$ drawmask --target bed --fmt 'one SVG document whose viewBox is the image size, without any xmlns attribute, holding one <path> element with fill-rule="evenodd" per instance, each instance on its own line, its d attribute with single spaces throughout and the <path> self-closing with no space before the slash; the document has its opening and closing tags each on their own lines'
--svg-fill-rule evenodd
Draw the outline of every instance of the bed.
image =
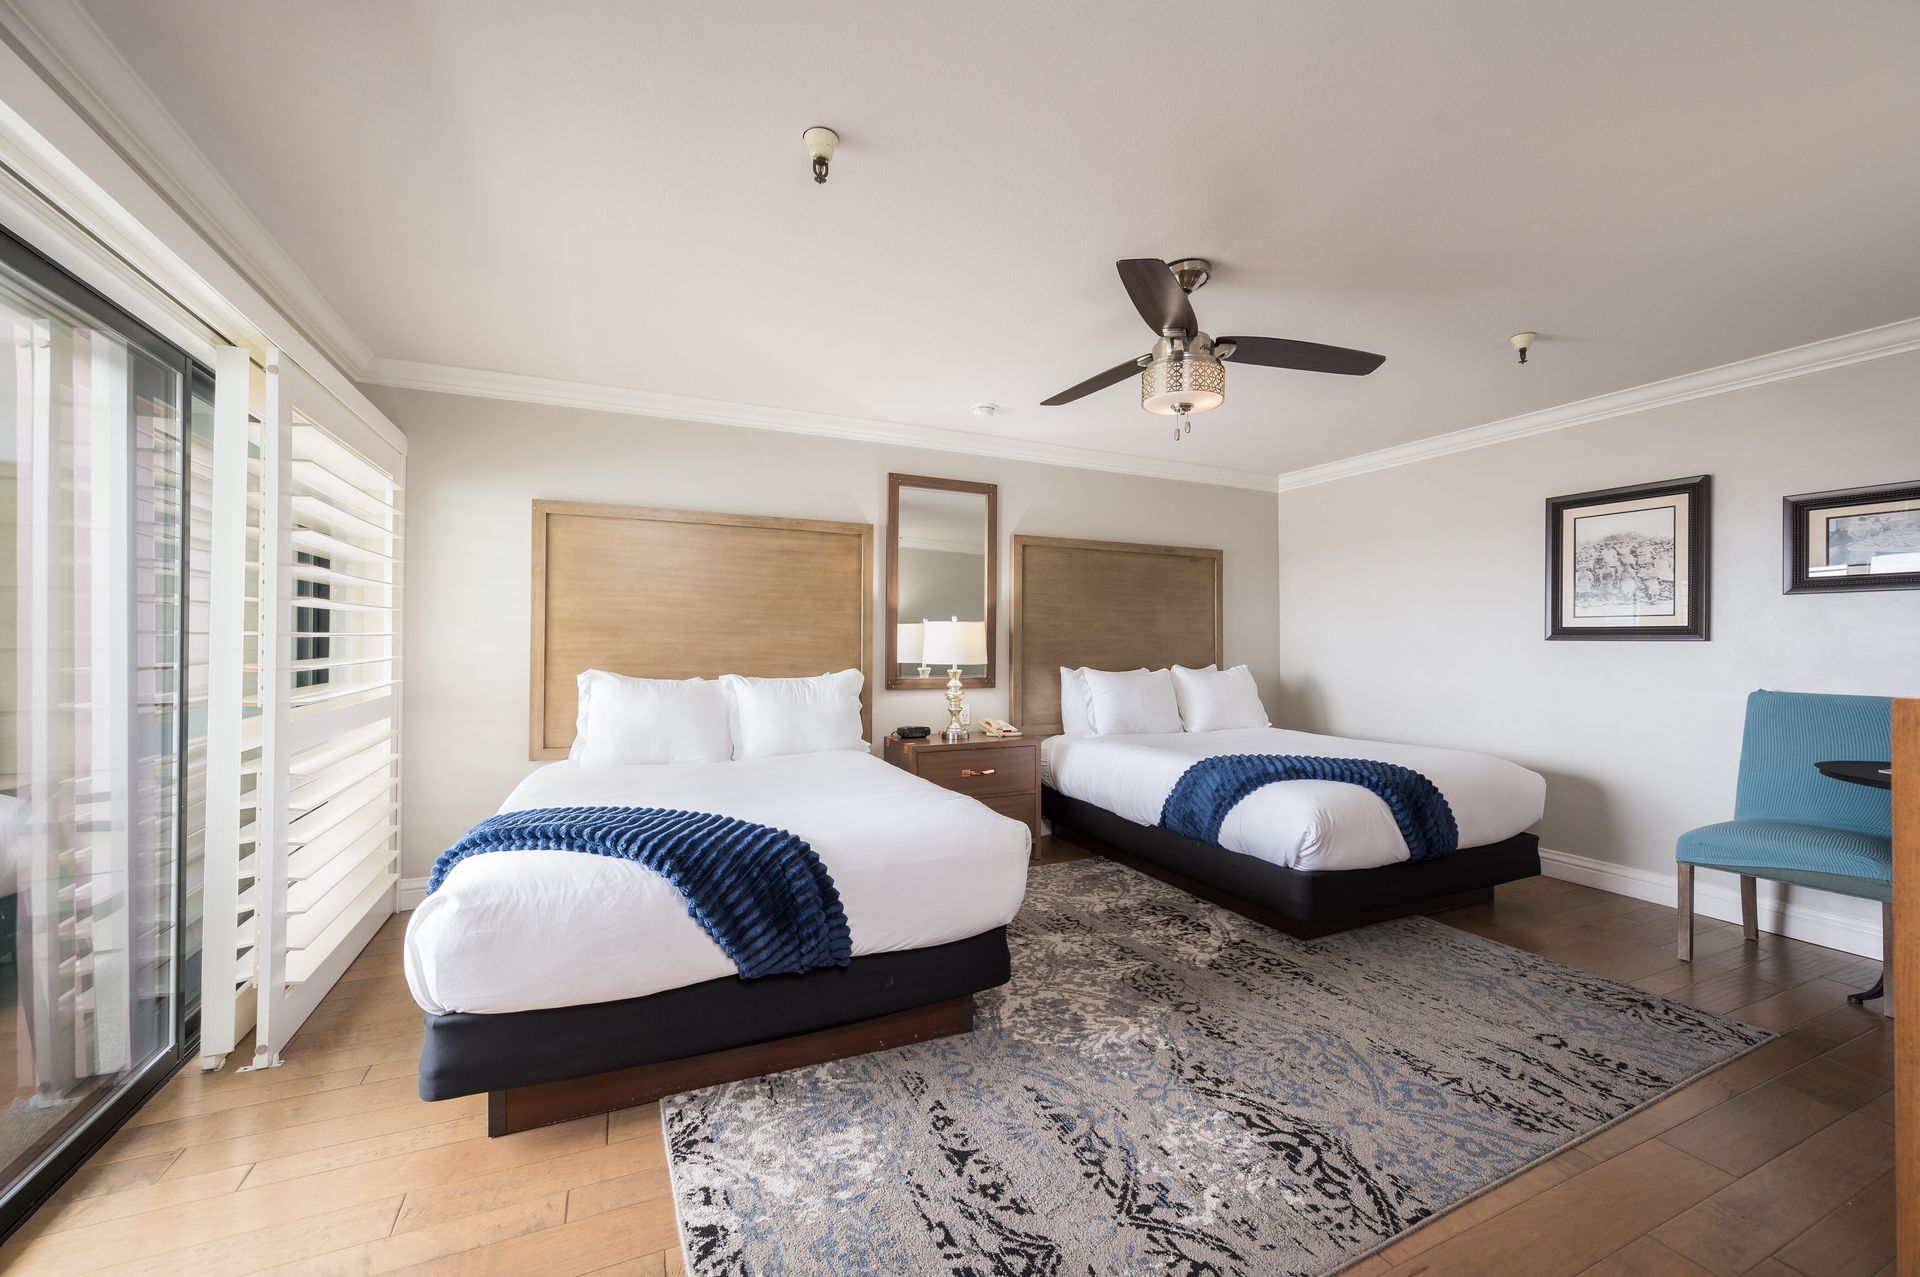
<svg viewBox="0 0 1920 1277">
<path fill-rule="evenodd" d="M 1219 665 L 1222 657 L 1222 557 L 1219 550 L 1018 536 L 1013 539 L 1012 712 L 1027 732 L 1043 736 L 1043 813 L 1061 837 L 1296 935 L 1310 937 L 1414 912 L 1431 912 L 1489 899 L 1495 886 L 1540 873 L 1537 837 L 1528 831 L 1543 815 L 1545 781 L 1535 773 L 1504 760 L 1465 751 L 1324 736 L 1272 728 L 1095 736 L 1063 732 L 1060 670 L 1084 667 L 1105 670 Z M 1364 788 L 1327 781 L 1299 780 L 1259 788 L 1230 811 L 1214 842 L 1187 837 L 1159 825 L 1161 806 L 1183 772 L 1201 758 L 1236 754 L 1294 754 L 1373 759 L 1411 768 L 1435 782 L 1458 822 L 1459 851 L 1414 861 L 1385 803 Z"/>
<path fill-rule="evenodd" d="M 459 861 L 410 918 L 403 957 L 410 990 L 426 1014 L 419 1092 L 428 1101 L 487 1092 L 491 1136 L 651 1101 L 663 1095 L 965 1031 L 971 1027 L 972 995 L 1009 979 L 1005 929 L 1023 898 L 1030 837 L 1025 825 L 890 766 L 859 747 L 730 761 L 613 765 L 568 757 L 578 719 L 576 676 L 589 669 L 647 678 L 690 679 L 738 673 L 781 679 L 870 666 L 871 526 L 540 502 L 535 505 L 530 755 L 545 760 L 500 806 L 503 813 L 547 808 L 656 807 L 727 815 L 796 834 L 813 848 L 839 891 L 854 949 L 848 965 L 744 980 L 663 877 L 630 862 L 564 850 L 498 850 Z M 857 730 L 870 735 L 870 706 L 863 688 Z"/>
</svg>

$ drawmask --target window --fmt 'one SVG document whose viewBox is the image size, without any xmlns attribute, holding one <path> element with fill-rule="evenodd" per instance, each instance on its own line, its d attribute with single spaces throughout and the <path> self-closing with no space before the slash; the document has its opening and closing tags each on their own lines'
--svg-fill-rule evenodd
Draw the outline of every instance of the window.
<svg viewBox="0 0 1920 1277">
<path fill-rule="evenodd" d="M 1 1053 L 0 1226 L 8 1225 L 176 1065 L 193 1031 L 180 983 L 196 954 L 194 933 L 184 926 L 184 814 L 193 811 L 195 775 L 183 766 L 191 713 L 186 632 L 193 523 L 188 478 L 191 393 L 205 378 L 185 355 L 9 237 L 0 237 L 0 323 L 11 340 L 0 374 L 0 539 L 0 640 L 9 648 L 0 668 L 0 940 L 0 1009 L 22 1049 Z"/>
</svg>

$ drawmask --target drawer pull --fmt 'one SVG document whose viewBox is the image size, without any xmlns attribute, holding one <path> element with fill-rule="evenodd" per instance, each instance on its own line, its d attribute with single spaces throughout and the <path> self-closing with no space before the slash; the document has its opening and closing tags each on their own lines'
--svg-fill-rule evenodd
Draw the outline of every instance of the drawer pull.
<svg viewBox="0 0 1920 1277">
<path fill-rule="evenodd" d="M 995 775 L 996 768 L 975 769 L 963 768 L 960 773 L 962 778 L 972 778 Z"/>
</svg>

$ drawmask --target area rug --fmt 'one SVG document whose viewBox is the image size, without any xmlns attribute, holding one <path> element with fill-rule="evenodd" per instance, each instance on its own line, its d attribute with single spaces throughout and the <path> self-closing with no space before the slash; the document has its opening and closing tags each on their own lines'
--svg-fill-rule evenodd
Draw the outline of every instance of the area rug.
<svg viewBox="0 0 1920 1277">
<path fill-rule="evenodd" d="M 1764 1032 L 1417 917 L 1310 941 L 1299 941 L 1103 860 L 1037 868 L 1011 931 L 1013 982 L 978 998 L 974 1033 L 679 1096 L 661 1104 L 674 1190 L 691 1277 L 785 1274 L 1326 1274 L 1769 1038 Z"/>
</svg>

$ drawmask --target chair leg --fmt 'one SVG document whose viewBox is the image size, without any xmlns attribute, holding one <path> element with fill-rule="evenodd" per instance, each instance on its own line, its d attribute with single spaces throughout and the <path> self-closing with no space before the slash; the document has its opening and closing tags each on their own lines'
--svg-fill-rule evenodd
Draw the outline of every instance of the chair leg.
<svg viewBox="0 0 1920 1277">
<path fill-rule="evenodd" d="M 1755 877 L 1747 875 L 1740 875 L 1740 892 L 1743 934 L 1744 939 L 1749 942 L 1756 942 L 1758 938 L 1757 913 L 1757 881 Z"/>
<path fill-rule="evenodd" d="M 1678 960 L 1691 963 L 1693 955 L 1693 911 L 1694 865 L 1680 862 L 1677 866 Z"/>
<path fill-rule="evenodd" d="M 1854 1005 L 1863 1005 L 1868 1002 L 1879 1001 L 1882 1016 L 1890 1016 L 1892 1012 L 1892 990 L 1891 985 L 1894 963 L 1894 942 L 1892 907 L 1890 903 L 1883 902 L 1882 921 L 1882 965 L 1879 977 L 1873 986 L 1865 990 L 1847 995 L 1847 1001 Z"/>
</svg>

